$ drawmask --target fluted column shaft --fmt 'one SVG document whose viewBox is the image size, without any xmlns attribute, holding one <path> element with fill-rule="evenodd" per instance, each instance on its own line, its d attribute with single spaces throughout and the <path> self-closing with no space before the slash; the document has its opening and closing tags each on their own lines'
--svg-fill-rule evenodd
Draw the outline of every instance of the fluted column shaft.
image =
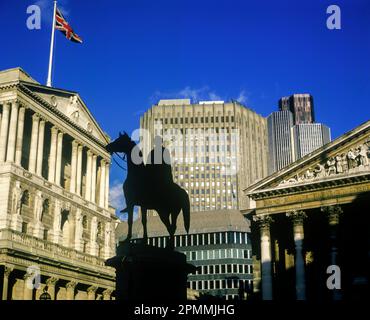
<svg viewBox="0 0 370 320">
<path fill-rule="evenodd" d="M 306 217 L 305 213 L 302 211 L 290 211 L 292 212 L 287 212 L 287 216 L 291 218 L 293 225 L 293 231 L 295 247 L 295 267 L 296 289 L 296 300 L 306 300 L 306 291 L 305 270 L 305 266 L 303 252 L 304 230 L 303 222 Z"/>
<path fill-rule="evenodd" d="M 14 269 L 7 266 L 4 266 L 3 286 L 2 293 L 2 301 L 4 301 L 8 300 L 8 291 L 9 277 L 11 273 L 13 270 Z"/>
<path fill-rule="evenodd" d="M 36 171 L 37 175 L 42 176 L 43 157 L 44 143 L 45 122 L 44 120 L 41 120 L 39 126 L 38 148 L 37 153 L 37 167 Z"/>
<path fill-rule="evenodd" d="M 268 216 L 264 216 L 260 217 L 255 215 L 255 220 L 258 222 L 260 230 L 261 248 L 261 266 L 262 288 L 262 300 L 272 300 L 272 267 L 271 248 L 270 225 L 272 218 Z"/>
<path fill-rule="evenodd" d="M 36 168 L 37 150 L 39 127 L 39 123 L 40 117 L 36 114 L 35 113 L 32 117 L 32 127 L 31 140 L 30 149 L 29 162 L 29 166 L 28 170 L 32 173 L 36 173 Z"/>
<path fill-rule="evenodd" d="M 87 290 L 88 298 L 88 300 L 94 300 L 96 299 L 96 295 L 97 287 L 91 286 L 93 287 L 89 287 Z"/>
<path fill-rule="evenodd" d="M 3 109 L 1 122 L 0 137 L 0 162 L 4 162 L 6 158 L 7 143 L 8 137 L 9 117 L 10 108 L 10 104 L 6 101 L 3 105 Z"/>
<path fill-rule="evenodd" d="M 76 182 L 77 164 L 77 159 L 78 143 L 75 141 L 73 141 L 72 144 L 71 167 L 70 188 L 70 192 L 75 194 L 76 190 Z"/>
<path fill-rule="evenodd" d="M 33 296 L 33 289 L 30 285 L 28 281 L 28 280 L 32 275 L 27 273 L 24 277 L 23 279 L 24 279 L 23 296 L 23 300 L 32 300 Z"/>
<path fill-rule="evenodd" d="M 100 168 L 100 182 L 99 199 L 99 203 L 100 207 L 105 207 L 105 198 L 106 192 L 105 188 L 106 176 L 106 162 L 103 158 L 101 161 Z"/>
<path fill-rule="evenodd" d="M 96 173 L 97 165 L 97 157 L 98 156 L 94 155 L 92 157 L 92 170 L 91 187 L 91 201 L 95 203 L 96 201 L 96 180 L 97 171 Z"/>
<path fill-rule="evenodd" d="M 54 183 L 55 181 L 56 158 L 57 148 L 57 142 L 58 130 L 56 127 L 52 127 L 51 130 L 51 139 L 50 144 L 51 142 L 50 149 L 49 160 L 48 177 L 48 181 Z"/>
<path fill-rule="evenodd" d="M 17 165 L 21 165 L 22 156 L 23 140 L 24 127 L 25 115 L 25 109 L 26 108 L 22 107 L 19 109 L 18 120 L 17 137 L 16 142 L 15 161 L 15 162 Z"/>
<path fill-rule="evenodd" d="M 62 158 L 63 140 L 63 133 L 61 132 L 58 133 L 57 144 L 57 151 L 55 175 L 55 182 L 57 185 L 61 185 L 61 172 Z"/>
<path fill-rule="evenodd" d="M 16 143 L 17 125 L 18 116 L 19 104 L 18 102 L 13 102 L 11 105 L 11 114 L 9 127 L 8 140 L 7 151 L 6 160 L 9 162 L 14 162 L 15 158 L 15 147 Z"/>
<path fill-rule="evenodd" d="M 75 290 L 77 283 L 75 282 L 69 282 L 68 284 L 67 282 L 66 289 L 66 300 L 75 300 Z"/>
<path fill-rule="evenodd" d="M 105 187 L 105 204 L 104 206 L 107 210 L 109 207 L 109 187 L 110 180 L 109 182 L 110 165 L 108 162 L 106 165 L 106 170 L 105 174 L 106 174 L 105 180 L 106 178 Z"/>
<path fill-rule="evenodd" d="M 82 158 L 83 146 L 79 145 L 81 146 L 78 146 L 77 155 L 77 166 L 76 189 L 76 193 L 81 196 L 82 175 Z"/>
<path fill-rule="evenodd" d="M 338 265 L 338 249 L 337 236 L 338 228 L 340 220 L 340 216 L 343 214 L 343 210 L 341 206 L 337 205 L 322 207 L 320 210 L 327 214 L 329 227 L 329 232 L 330 254 L 330 260 L 332 265 Z M 332 290 L 332 300 L 342 300 L 342 295 L 340 290 L 334 289 L 336 290 Z"/>
<path fill-rule="evenodd" d="M 91 190 L 92 172 L 92 156 L 93 156 L 90 150 L 88 150 L 87 153 L 87 159 L 86 174 L 86 178 L 85 195 L 85 199 L 89 201 L 91 200 Z"/>
<path fill-rule="evenodd" d="M 48 285 L 48 293 L 50 294 L 51 300 L 56 300 L 56 295 L 55 288 L 57 283 L 59 279 L 55 278 L 51 277 L 53 278 L 49 278 L 46 282 L 47 287 Z"/>
</svg>

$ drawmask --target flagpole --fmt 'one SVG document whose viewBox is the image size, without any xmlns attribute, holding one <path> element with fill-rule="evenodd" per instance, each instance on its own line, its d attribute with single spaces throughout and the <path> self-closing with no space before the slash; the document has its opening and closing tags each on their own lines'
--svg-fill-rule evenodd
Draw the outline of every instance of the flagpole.
<svg viewBox="0 0 370 320">
<path fill-rule="evenodd" d="M 51 37 L 50 50 L 49 62 L 48 73 L 47 81 L 46 86 L 51 87 L 52 85 L 51 77 L 52 73 L 53 54 L 54 44 L 54 39 L 55 25 L 56 7 L 57 1 L 54 1 L 53 20 Z"/>
</svg>

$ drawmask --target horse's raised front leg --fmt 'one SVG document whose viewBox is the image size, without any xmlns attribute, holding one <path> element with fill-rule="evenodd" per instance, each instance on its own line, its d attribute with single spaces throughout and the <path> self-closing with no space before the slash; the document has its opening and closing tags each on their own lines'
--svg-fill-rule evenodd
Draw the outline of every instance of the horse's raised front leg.
<svg viewBox="0 0 370 320">
<path fill-rule="evenodd" d="M 143 237 L 144 243 L 146 243 L 148 238 L 147 233 L 147 208 L 143 208 L 142 206 L 141 211 L 142 217 L 143 233 Z"/>
</svg>

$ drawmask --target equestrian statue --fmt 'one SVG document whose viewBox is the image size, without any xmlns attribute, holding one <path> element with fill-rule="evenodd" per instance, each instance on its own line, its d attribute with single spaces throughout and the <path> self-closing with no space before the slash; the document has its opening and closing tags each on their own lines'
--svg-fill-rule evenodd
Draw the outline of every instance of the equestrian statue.
<svg viewBox="0 0 370 320">
<path fill-rule="evenodd" d="M 126 208 L 120 211 L 128 213 L 128 234 L 126 240 L 130 240 L 132 236 L 133 212 L 134 206 L 140 206 L 143 229 L 143 238 L 146 243 L 147 237 L 147 210 L 156 210 L 166 228 L 170 236 L 168 247 L 174 248 L 174 236 L 176 229 L 176 222 L 181 210 L 183 214 L 184 226 L 187 233 L 189 232 L 190 222 L 190 204 L 187 192 L 177 184 L 173 182 L 170 160 L 170 155 L 167 149 L 163 147 L 162 140 L 158 135 L 154 140 L 155 145 L 148 157 L 146 164 L 136 158 L 142 159 L 142 152 L 137 144 L 136 144 L 125 131 L 124 134 L 119 133 L 119 137 L 115 140 L 107 145 L 106 149 L 110 154 L 117 153 L 124 153 L 127 160 L 127 176 L 123 186 L 123 190 L 126 201 Z"/>
</svg>

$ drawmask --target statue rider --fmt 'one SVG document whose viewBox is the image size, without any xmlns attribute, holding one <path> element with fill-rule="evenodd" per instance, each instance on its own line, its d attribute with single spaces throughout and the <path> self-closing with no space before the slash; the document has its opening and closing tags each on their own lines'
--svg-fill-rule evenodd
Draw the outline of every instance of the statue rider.
<svg viewBox="0 0 370 320">
<path fill-rule="evenodd" d="M 163 187 L 164 190 L 168 190 L 173 183 L 173 179 L 171 167 L 171 160 L 169 151 L 163 145 L 163 139 L 159 136 L 154 137 L 154 147 L 148 156 L 147 161 L 147 167 L 150 171 L 150 175 L 153 179 L 153 183 L 159 183 L 159 185 Z"/>
</svg>

